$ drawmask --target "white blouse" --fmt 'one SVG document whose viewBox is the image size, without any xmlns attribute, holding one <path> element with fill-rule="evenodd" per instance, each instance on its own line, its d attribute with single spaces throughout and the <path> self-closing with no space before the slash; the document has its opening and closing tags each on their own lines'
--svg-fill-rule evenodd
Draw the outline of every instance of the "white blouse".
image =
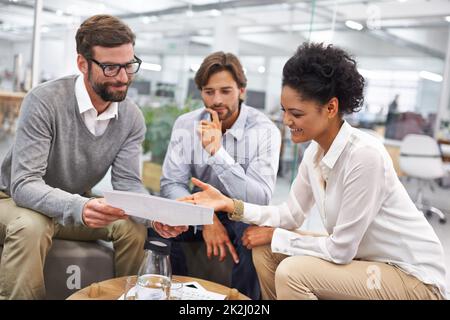
<svg viewBox="0 0 450 320">
<path fill-rule="evenodd" d="M 445 298 L 446 297 L 444 252 L 441 244 L 434 231 L 422 213 L 415 206 L 397 176 L 390 157 L 383 145 L 378 139 L 352 127 L 345 121 L 325 157 L 320 146 L 313 141 L 305 152 L 298 174 L 292 185 L 287 202 L 277 206 L 261 206 L 245 203 L 243 221 L 252 224 L 276 227 L 271 245 L 274 252 L 290 255 L 305 255 L 318 257 L 337 264 L 349 264 L 352 260 L 377 261 L 393 264 L 427 284 L 433 284 Z M 329 236 L 324 237 L 302 236 L 289 230 L 294 230 L 300 227 L 315 203 Z"/>
</svg>

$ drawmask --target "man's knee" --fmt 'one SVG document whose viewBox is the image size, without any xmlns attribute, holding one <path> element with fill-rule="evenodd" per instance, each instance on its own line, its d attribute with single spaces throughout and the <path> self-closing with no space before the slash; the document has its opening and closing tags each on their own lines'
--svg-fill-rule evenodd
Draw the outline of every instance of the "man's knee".
<svg viewBox="0 0 450 320">
<path fill-rule="evenodd" d="M 111 224 L 112 232 L 112 240 L 125 239 L 136 242 L 140 243 L 144 243 L 147 238 L 147 229 L 144 225 L 135 222 L 130 219 L 126 220 L 118 220 Z"/>
<path fill-rule="evenodd" d="M 50 244 L 53 236 L 54 228 L 54 224 L 52 219 L 42 214 L 26 209 L 19 209 L 16 218 L 12 220 L 6 225 L 5 236 L 5 241 L 18 240 L 32 244 L 41 243 L 43 239 Z"/>
</svg>

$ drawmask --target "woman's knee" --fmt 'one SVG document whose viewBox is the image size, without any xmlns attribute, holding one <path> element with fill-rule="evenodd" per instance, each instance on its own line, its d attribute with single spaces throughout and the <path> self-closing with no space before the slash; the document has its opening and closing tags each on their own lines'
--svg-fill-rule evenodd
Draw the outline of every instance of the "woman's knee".
<svg viewBox="0 0 450 320">
<path fill-rule="evenodd" d="M 287 279 L 290 277 L 294 277 L 301 280 L 303 278 L 311 278 L 315 274 L 321 272 L 321 268 L 317 266 L 324 260 L 314 257 L 308 256 L 293 256 L 283 260 L 279 265 L 276 272 L 276 277 Z"/>
<path fill-rule="evenodd" d="M 277 299 L 287 299 L 295 295 L 299 296 L 299 295 L 307 299 L 315 299 L 310 289 L 311 285 L 310 281 L 315 278 L 322 271 L 319 265 L 322 261 L 321 259 L 309 256 L 295 256 L 284 259 L 279 265 L 275 273 L 275 282 L 277 290 Z"/>
</svg>

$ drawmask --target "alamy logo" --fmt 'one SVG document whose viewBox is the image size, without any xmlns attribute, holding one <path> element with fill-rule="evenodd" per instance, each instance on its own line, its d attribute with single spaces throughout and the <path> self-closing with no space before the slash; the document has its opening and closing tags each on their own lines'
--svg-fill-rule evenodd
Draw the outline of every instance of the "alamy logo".
<svg viewBox="0 0 450 320">
<path fill-rule="evenodd" d="M 68 289 L 71 290 L 77 289 L 77 290 L 81 289 L 81 271 L 79 266 L 75 265 L 71 265 L 67 267 L 66 273 L 70 275 L 67 279 L 66 284 Z"/>
</svg>

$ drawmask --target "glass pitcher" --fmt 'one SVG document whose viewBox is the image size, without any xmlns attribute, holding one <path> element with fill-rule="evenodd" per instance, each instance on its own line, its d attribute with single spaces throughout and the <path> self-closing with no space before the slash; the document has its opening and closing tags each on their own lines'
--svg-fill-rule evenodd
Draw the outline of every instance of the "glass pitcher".
<svg viewBox="0 0 450 320">
<path fill-rule="evenodd" d="M 145 251 L 144 258 L 140 267 L 138 274 L 136 289 L 136 300 L 168 300 L 170 294 L 171 272 L 170 253 L 171 243 L 167 240 L 159 238 L 149 238 L 144 245 Z"/>
</svg>

